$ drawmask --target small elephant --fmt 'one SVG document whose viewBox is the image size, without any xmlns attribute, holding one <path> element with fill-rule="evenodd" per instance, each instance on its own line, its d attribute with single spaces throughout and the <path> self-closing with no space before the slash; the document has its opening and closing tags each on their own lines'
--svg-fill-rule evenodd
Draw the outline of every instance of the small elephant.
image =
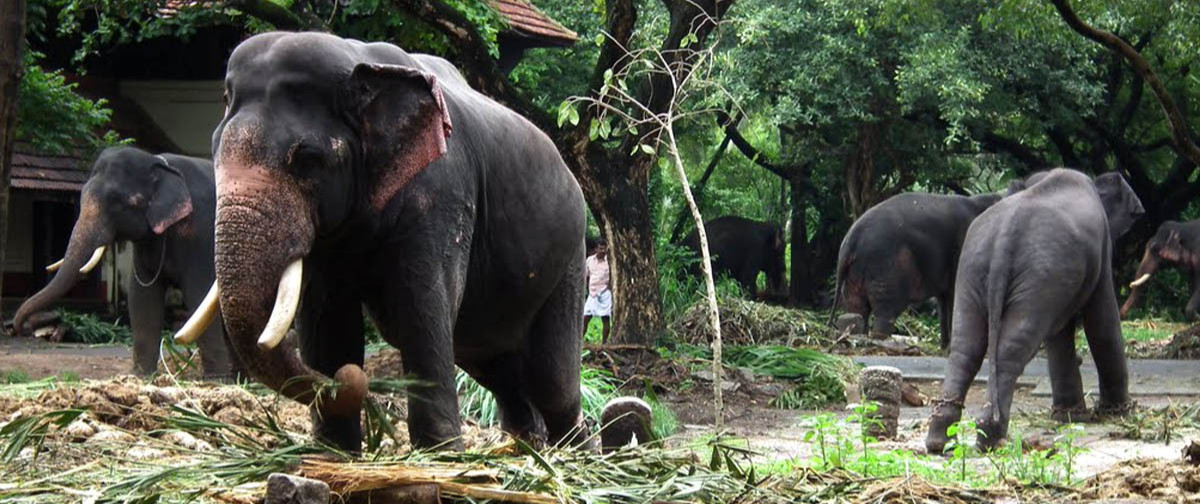
<svg viewBox="0 0 1200 504">
<path fill-rule="evenodd" d="M 987 405 L 979 422 L 979 446 L 985 450 L 998 446 L 1006 437 L 1015 382 L 1044 341 L 1047 351 L 1055 412 L 1087 413 L 1074 343 L 1076 323 L 1082 320 L 1093 359 L 1101 371 L 1098 411 L 1120 411 L 1130 406 L 1126 362 L 1111 271 L 1112 244 L 1145 212 L 1138 198 L 1118 173 L 1107 173 L 1092 179 L 1077 171 L 1060 168 L 1035 174 L 1012 186 L 1012 193 L 976 218 L 967 232 L 957 271 L 953 331 L 943 390 L 931 418 L 925 444 L 930 453 L 941 453 L 949 441 L 945 430 L 960 419 L 967 390 L 986 356 L 990 362 Z"/>
<path fill-rule="evenodd" d="M 714 275 L 725 274 L 737 281 L 747 293 L 755 297 L 767 294 L 757 292 L 757 277 L 760 271 L 766 274 L 768 292 L 776 295 L 786 290 L 784 259 L 786 243 L 783 230 L 776 225 L 735 216 L 724 216 L 705 222 L 705 228 Z M 694 230 L 684 241 L 684 245 L 700 256 L 699 232 Z"/>
<path fill-rule="evenodd" d="M 1186 271 L 1192 277 L 1192 294 L 1185 308 L 1185 316 L 1190 320 L 1196 320 L 1197 311 L 1200 307 L 1200 219 L 1185 222 L 1167 221 L 1161 224 L 1156 233 L 1146 245 L 1144 255 L 1136 273 L 1136 279 L 1130 284 L 1131 292 L 1121 309 L 1122 319 L 1139 301 L 1145 284 L 1156 270 L 1162 265 L 1178 267 Z"/>
<path fill-rule="evenodd" d="M 870 331 L 875 338 L 890 338 L 896 318 L 909 306 L 933 298 L 938 299 L 942 349 L 949 345 L 953 309 L 954 277 L 963 240 L 972 220 L 1003 197 L 998 193 L 983 194 L 970 197 L 921 193 L 903 193 L 887 199 L 867 211 L 851 227 L 840 245 L 833 313 L 840 298 L 848 312 L 857 313 L 869 322 L 868 317 L 874 318 Z"/>
<path fill-rule="evenodd" d="M 91 175 L 81 191 L 80 210 L 63 259 L 46 269 L 58 271 L 49 283 L 20 306 L 14 318 L 14 331 L 21 333 L 29 316 L 45 309 L 67 292 L 80 278 L 98 264 L 107 247 L 115 241 L 131 242 L 133 246 L 133 274 L 128 286 L 130 320 L 134 339 L 133 352 L 135 372 L 147 375 L 156 371 L 164 319 L 164 296 L 168 284 L 181 289 L 186 307 L 192 310 L 201 303 L 215 277 L 213 262 L 213 221 L 215 213 L 215 188 L 212 162 L 202 159 L 171 154 L 154 155 L 134 147 L 112 147 L 104 150 L 95 161 Z M 201 361 L 205 376 L 211 378 L 230 378 L 235 369 L 221 324 L 214 325 L 200 339 Z"/>
<path fill-rule="evenodd" d="M 585 442 L 590 438 L 581 410 L 580 377 L 585 271 L 585 207 L 582 191 L 548 136 L 520 115 L 474 90 L 446 59 L 410 53 L 388 43 L 367 43 L 326 34 L 274 32 L 252 36 L 237 46 L 228 61 L 225 85 L 226 112 L 214 132 L 212 141 L 217 180 L 216 247 L 217 296 L 231 344 L 254 378 L 286 396 L 312 406 L 315 436 L 344 450 L 361 449 L 361 410 L 368 382 L 361 368 L 364 358 L 363 304 L 385 340 L 400 349 L 405 369 L 423 384 L 410 390 L 407 423 L 414 447 L 461 447 L 461 425 L 455 383 L 455 363 L 496 396 L 503 430 L 534 443 Z M 300 350 L 284 336 L 295 319 Z M 188 341 L 193 333 L 181 331 L 176 340 Z M 215 303 L 198 311 L 197 318 L 215 308 Z"/>
</svg>

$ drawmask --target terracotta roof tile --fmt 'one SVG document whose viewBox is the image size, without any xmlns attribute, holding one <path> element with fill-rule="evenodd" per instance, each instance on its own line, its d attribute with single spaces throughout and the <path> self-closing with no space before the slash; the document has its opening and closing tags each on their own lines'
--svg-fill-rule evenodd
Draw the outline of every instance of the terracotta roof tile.
<svg viewBox="0 0 1200 504">
<path fill-rule="evenodd" d="M 19 143 L 13 148 L 11 187 L 20 189 L 79 192 L 89 177 L 88 165 L 83 158 L 73 153 L 63 154 L 49 154 L 36 151 L 29 144 Z"/>
<path fill-rule="evenodd" d="M 578 40 L 578 35 L 543 13 L 531 3 L 524 0 L 489 0 L 490 4 L 508 20 L 513 30 L 524 35 L 554 43 L 556 45 L 570 45 Z"/>
<path fill-rule="evenodd" d="M 565 27 L 545 14 L 530 2 L 526 0 L 489 0 L 490 5 L 503 15 L 508 22 L 513 32 L 531 39 L 540 40 L 550 45 L 565 46 L 571 45 L 578 40 L 578 35 L 573 31 Z M 166 17 L 172 17 L 184 8 L 199 6 L 205 4 L 218 3 L 222 0 L 166 0 L 158 10 L 159 15 Z"/>
</svg>

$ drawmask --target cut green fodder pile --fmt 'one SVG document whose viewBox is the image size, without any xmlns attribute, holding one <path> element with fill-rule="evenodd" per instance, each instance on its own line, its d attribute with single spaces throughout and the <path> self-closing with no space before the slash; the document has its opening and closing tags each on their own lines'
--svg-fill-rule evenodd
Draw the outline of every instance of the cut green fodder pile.
<svg viewBox="0 0 1200 504">
<path fill-rule="evenodd" d="M 722 339 L 728 344 L 760 344 L 771 343 L 798 346 L 827 347 L 831 345 L 823 313 L 792 309 L 736 298 L 721 297 L 718 302 L 721 319 Z M 673 322 L 671 328 L 683 341 L 694 344 L 707 344 L 712 338 L 712 332 L 709 325 L 707 301 L 702 300 L 692 306 Z"/>
<path fill-rule="evenodd" d="M 1175 503 L 1189 503 L 1200 502 L 1200 468 L 1181 460 L 1170 461 L 1158 459 L 1133 459 L 1124 461 L 1086 481 L 1080 492 L 1080 497 L 1086 499 L 1152 499 Z"/>
</svg>

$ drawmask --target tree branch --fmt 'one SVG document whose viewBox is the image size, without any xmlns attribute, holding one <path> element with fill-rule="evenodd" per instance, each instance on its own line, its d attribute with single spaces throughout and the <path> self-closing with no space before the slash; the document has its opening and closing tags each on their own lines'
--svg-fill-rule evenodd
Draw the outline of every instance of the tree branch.
<svg viewBox="0 0 1200 504">
<path fill-rule="evenodd" d="M 1190 130 L 1181 113 L 1163 84 L 1147 62 L 1136 49 L 1112 33 L 1092 27 L 1081 20 L 1071 7 L 1068 0 L 1051 0 L 1062 18 L 1073 30 L 1113 51 L 1126 59 L 1142 79 L 1149 85 L 1156 96 L 1171 127 L 1174 146 L 1179 155 L 1189 158 L 1194 164 L 1200 164 L 1200 148 L 1193 143 Z"/>
<path fill-rule="evenodd" d="M 1050 164 L 1037 153 L 1037 152 L 1022 144 L 1016 140 L 1001 136 L 993 132 L 988 131 L 982 135 L 981 142 L 984 148 L 989 151 L 997 153 L 1006 153 L 1014 158 L 1023 164 L 1028 168 L 1023 175 L 1045 168 Z"/>
<path fill-rule="evenodd" d="M 717 112 L 717 121 L 723 128 L 727 136 L 743 155 L 753 162 L 761 167 L 786 180 L 790 180 L 795 167 L 777 165 L 772 162 L 760 151 L 751 145 L 749 141 L 738 130 L 735 122 L 724 112 Z"/>
</svg>

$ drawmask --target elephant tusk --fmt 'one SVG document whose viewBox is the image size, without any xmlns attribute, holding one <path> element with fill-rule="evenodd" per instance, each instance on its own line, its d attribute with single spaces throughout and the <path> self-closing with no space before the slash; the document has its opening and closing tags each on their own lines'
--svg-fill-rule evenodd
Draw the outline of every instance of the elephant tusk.
<svg viewBox="0 0 1200 504">
<path fill-rule="evenodd" d="M 284 338 L 293 320 L 300 300 L 302 275 L 302 259 L 297 259 L 285 269 L 280 279 L 275 304 L 267 324 L 258 340 L 258 346 L 264 350 L 270 350 L 276 347 Z"/>
<path fill-rule="evenodd" d="M 1131 288 L 1140 286 L 1149 280 L 1151 273 L 1146 273 L 1134 281 L 1129 284 Z"/>
<path fill-rule="evenodd" d="M 46 266 L 45 269 L 48 272 L 54 272 L 58 270 L 63 264 L 65 259 L 61 259 Z"/>
<path fill-rule="evenodd" d="M 106 246 L 100 246 L 95 251 L 87 263 L 80 268 L 80 273 L 85 274 L 89 273 L 101 260 L 106 250 Z"/>
<path fill-rule="evenodd" d="M 211 324 L 219 312 L 219 293 L 218 284 L 214 281 L 210 289 L 193 314 L 174 336 L 174 341 L 179 344 L 190 344 L 196 341 Z"/>
</svg>

